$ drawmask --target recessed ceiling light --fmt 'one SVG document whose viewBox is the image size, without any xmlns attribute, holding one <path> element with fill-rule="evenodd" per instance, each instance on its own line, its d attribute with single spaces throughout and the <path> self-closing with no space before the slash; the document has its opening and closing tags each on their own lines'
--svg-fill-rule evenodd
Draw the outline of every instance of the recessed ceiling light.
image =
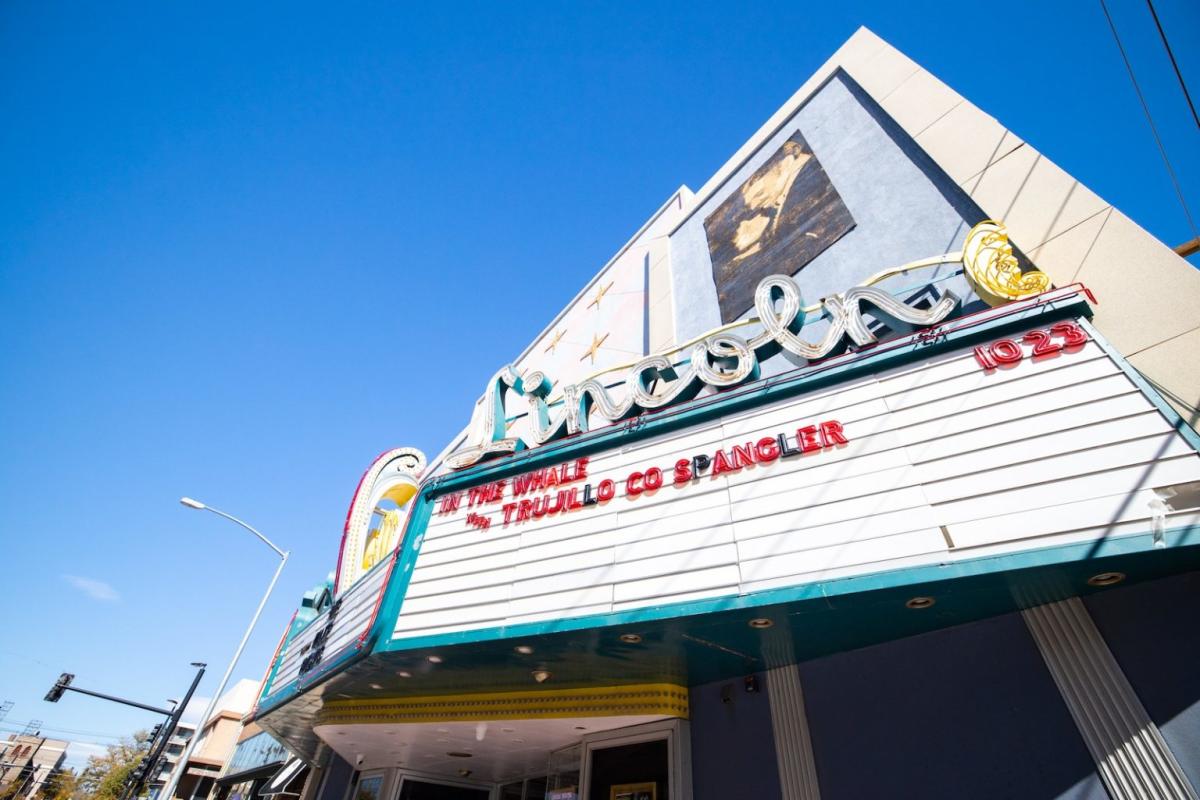
<svg viewBox="0 0 1200 800">
<path fill-rule="evenodd" d="M 629 644 L 636 644 L 642 642 L 642 636 L 635 633 L 626 633 L 619 636 L 620 641 Z"/>
<path fill-rule="evenodd" d="M 343 736 L 347 734 L 343 731 L 337 731 L 336 734 L 339 735 Z"/>
<path fill-rule="evenodd" d="M 586 730 L 588 729 L 584 726 L 575 726 L 573 729 L 581 731 Z"/>
<path fill-rule="evenodd" d="M 435 655 L 431 655 L 427 657 L 427 661 L 434 664 L 439 664 L 443 662 L 443 659 L 439 656 Z"/>
<path fill-rule="evenodd" d="M 435 732 L 442 734 L 448 734 L 450 730 L 443 728 L 438 728 Z"/>
<path fill-rule="evenodd" d="M 396 731 L 387 731 L 386 730 L 385 735 L 391 736 L 395 736 L 399 733 Z"/>
<path fill-rule="evenodd" d="M 401 670 L 396 673 L 399 677 L 404 678 L 410 678 L 413 676 L 409 671 Z"/>
<path fill-rule="evenodd" d="M 934 598 L 927 596 L 919 596 L 908 599 L 905 604 L 907 608 L 917 610 L 932 607 L 936 602 Z"/>
<path fill-rule="evenodd" d="M 531 672 L 532 676 L 537 683 L 543 683 L 552 677 L 552 673 L 550 671 L 543 669 L 536 669 Z"/>
<path fill-rule="evenodd" d="M 772 620 L 765 618 L 756 618 L 749 620 L 748 624 L 751 628 L 758 629 L 766 629 L 772 627 L 774 623 Z"/>
<path fill-rule="evenodd" d="M 515 738 L 510 741 L 517 744 L 524 743 L 526 739 L 520 738 Z"/>
<path fill-rule="evenodd" d="M 500 732 L 509 733 L 515 732 L 515 728 L 511 727 L 502 727 Z"/>
<path fill-rule="evenodd" d="M 368 685 L 370 686 L 370 688 L 377 691 L 383 689 L 383 685 L 376 683 L 372 683 Z"/>
<path fill-rule="evenodd" d="M 534 651 L 533 647 L 526 645 L 519 645 L 513 649 L 518 653 L 524 655 L 528 655 L 533 653 Z"/>
<path fill-rule="evenodd" d="M 450 751 L 446 753 L 447 756 L 455 758 L 471 758 L 473 754 L 459 751 Z"/>
<path fill-rule="evenodd" d="M 1087 583 L 1092 586 L 1101 587 L 1114 585 L 1123 581 L 1127 577 L 1124 573 L 1112 571 L 1113 572 L 1105 572 L 1094 575 L 1088 579 Z"/>
</svg>

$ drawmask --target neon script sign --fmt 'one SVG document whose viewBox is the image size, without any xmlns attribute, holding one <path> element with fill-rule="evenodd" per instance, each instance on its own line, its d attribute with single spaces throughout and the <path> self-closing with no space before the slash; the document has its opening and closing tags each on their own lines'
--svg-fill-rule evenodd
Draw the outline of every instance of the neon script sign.
<svg viewBox="0 0 1200 800">
<path fill-rule="evenodd" d="M 468 468 L 486 457 L 504 455 L 588 430 L 592 416 L 614 423 L 637 414 L 694 398 L 706 386 L 722 391 L 758 377 L 760 363 L 784 351 L 811 362 L 843 350 L 848 340 L 859 347 L 877 342 L 863 314 L 865 306 L 902 323 L 925 328 L 945 320 L 960 304 L 959 298 L 949 291 L 928 309 L 918 309 L 871 285 L 911 269 L 961 260 L 970 284 L 984 300 L 993 305 L 1037 294 L 1049 287 L 1049 278 L 1038 271 L 1021 272 L 1002 225 L 987 220 L 975 226 L 966 237 L 963 249 L 879 273 L 851 289 L 804 307 L 800 287 L 788 275 L 769 276 L 759 283 L 754 293 L 755 318 L 719 328 L 682 345 L 645 358 L 628 367 L 621 381 L 595 376 L 563 388 L 563 400 L 553 412 L 548 398 L 553 383 L 538 369 L 519 374 L 510 363 L 490 378 L 485 394 L 472 419 L 467 444 L 445 460 L 450 469 Z M 526 400 L 530 429 L 521 436 L 507 436 L 506 399 L 510 391 Z M 829 323 L 820 340 L 811 343 L 799 335 L 810 312 Z M 730 331 L 746 324 L 758 324 L 762 331 L 747 339 Z"/>
</svg>

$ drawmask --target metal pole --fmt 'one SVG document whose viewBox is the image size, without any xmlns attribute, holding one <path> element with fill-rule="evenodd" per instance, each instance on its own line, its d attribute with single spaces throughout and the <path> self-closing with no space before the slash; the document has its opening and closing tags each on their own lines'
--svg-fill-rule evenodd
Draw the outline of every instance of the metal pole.
<svg viewBox="0 0 1200 800">
<path fill-rule="evenodd" d="M 190 739 L 181 755 L 168 783 L 160 797 L 164 800 L 172 800 L 181 778 L 187 767 L 188 760 L 198 740 L 202 737 L 205 725 L 215 708 L 216 704 L 223 692 L 230 677 L 287 561 L 290 554 L 279 549 L 257 530 L 243 521 L 209 506 L 203 506 L 203 510 L 208 510 L 234 522 L 251 532 L 279 555 L 281 560 L 250 622 L 225 672 L 220 684 L 198 722 L 195 734 Z"/>
<path fill-rule="evenodd" d="M 160 738 L 156 745 L 153 741 L 147 755 L 147 766 L 143 773 L 142 778 L 134 782 L 129 797 L 136 797 L 148 780 L 152 779 L 158 763 L 176 730 L 179 722 L 205 671 L 206 664 L 194 662 L 193 666 L 197 667 L 197 672 L 183 699 L 177 706 L 162 730 Z"/>
<path fill-rule="evenodd" d="M 68 691 L 72 691 L 127 705 L 161 714 L 165 716 L 170 716 L 172 711 L 125 699 L 103 693 L 71 686 L 65 686 L 64 689 Z"/>
</svg>

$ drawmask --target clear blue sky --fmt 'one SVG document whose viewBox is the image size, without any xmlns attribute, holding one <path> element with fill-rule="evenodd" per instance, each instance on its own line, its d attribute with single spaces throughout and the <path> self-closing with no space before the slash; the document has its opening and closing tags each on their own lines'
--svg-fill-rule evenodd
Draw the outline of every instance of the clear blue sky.
<svg viewBox="0 0 1200 800">
<path fill-rule="evenodd" d="M 259 678 L 301 593 L 333 568 L 345 510 L 360 474 L 376 454 L 392 446 L 414 445 L 433 455 L 465 421 L 487 375 L 522 348 L 681 182 L 696 188 L 862 23 L 879 33 L 1171 245 L 1191 237 L 1097 2 L 1011 2 L 1003 8 L 888 2 L 677 4 L 518 4 L 504 10 L 461 3 L 343 8 L 344 4 L 4 3 L 0 15 L 0 558 L 6 611 L 0 647 L 0 699 L 17 703 L 0 732 L 35 717 L 51 728 L 119 734 L 153 723 L 146 715 L 73 694 L 53 706 L 40 699 L 60 671 L 75 671 L 79 685 L 160 702 L 183 691 L 194 659 L 215 665 L 201 692 L 211 691 L 275 565 L 267 549 L 224 521 L 177 505 L 187 493 L 251 520 L 295 554 L 237 675 Z M 1110 1 L 1193 208 L 1200 212 L 1200 141 L 1141 0 Z M 1189 0 L 1158 0 L 1192 92 L 1200 94 L 1200 7 Z"/>
</svg>

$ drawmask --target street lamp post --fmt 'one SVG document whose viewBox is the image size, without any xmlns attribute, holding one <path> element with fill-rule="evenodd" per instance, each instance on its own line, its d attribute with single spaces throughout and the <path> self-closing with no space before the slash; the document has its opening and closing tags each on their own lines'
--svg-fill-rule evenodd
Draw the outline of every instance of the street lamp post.
<svg viewBox="0 0 1200 800">
<path fill-rule="evenodd" d="M 231 521 L 252 533 L 275 552 L 281 560 L 226 670 L 218 687 L 198 722 L 195 733 L 189 740 L 167 785 L 160 796 L 164 800 L 172 800 L 174 793 L 183 774 L 187 768 L 187 762 L 198 741 L 201 737 L 206 723 L 214 711 L 216 703 L 224 691 L 233 671 L 289 557 L 290 553 L 283 551 L 252 526 L 238 518 L 188 497 L 184 497 L 179 500 L 183 505 L 196 510 L 207 510 Z"/>
</svg>

